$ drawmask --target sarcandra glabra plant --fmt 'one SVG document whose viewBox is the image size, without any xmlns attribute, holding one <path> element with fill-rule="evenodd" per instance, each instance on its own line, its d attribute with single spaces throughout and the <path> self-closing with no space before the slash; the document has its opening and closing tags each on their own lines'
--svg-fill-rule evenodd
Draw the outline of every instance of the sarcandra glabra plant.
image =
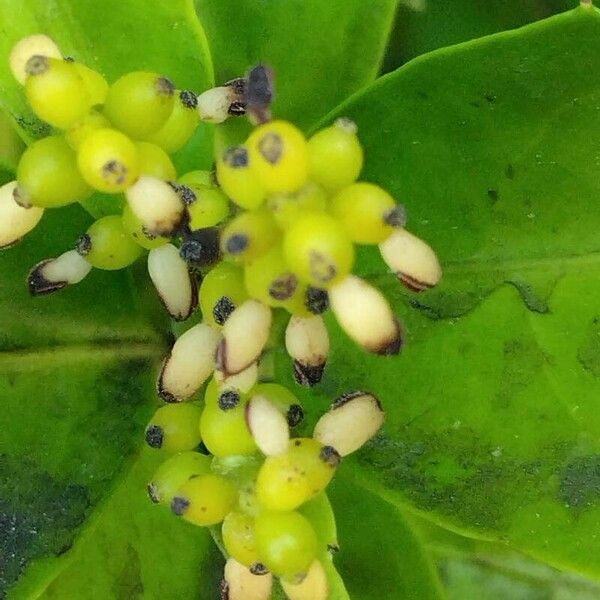
<svg viewBox="0 0 600 600">
<path fill-rule="evenodd" d="M 10 66 L 36 115 L 53 127 L 53 134 L 32 143 L 21 157 L 16 180 L 0 188 L 0 247 L 11 247 L 39 223 L 45 210 L 83 201 L 97 191 L 121 197 L 123 213 L 100 218 L 61 256 L 40 261 L 28 275 L 32 295 L 53 293 L 83 280 L 93 268 L 114 270 L 126 268 L 147 252 L 148 273 L 166 310 L 176 321 L 185 321 L 200 307 L 203 320 L 180 335 L 163 363 L 157 382 L 158 395 L 165 401 L 146 428 L 146 443 L 174 454 L 159 467 L 148 486 L 149 497 L 189 523 L 212 527 L 228 556 L 221 591 L 225 600 L 265 600 L 271 597 L 273 577 L 278 577 L 289 600 L 328 598 L 328 585 L 315 529 L 301 511 L 304 504 L 324 492 L 344 456 L 356 451 L 379 431 L 385 416 L 375 395 L 361 391 L 339 397 L 317 423 L 310 438 L 293 435 L 305 414 L 295 394 L 279 384 L 259 382 L 259 364 L 270 336 L 273 309 L 290 313 L 284 339 L 298 385 L 313 386 L 321 380 L 329 352 L 329 337 L 322 314 L 330 308 L 347 335 L 366 351 L 384 355 L 398 354 L 404 341 L 400 324 L 382 293 L 352 272 L 356 244 L 378 245 L 383 262 L 415 293 L 438 284 L 442 272 L 434 250 L 407 230 L 405 210 L 382 187 L 358 180 L 364 161 L 355 123 L 344 117 L 307 139 L 292 123 L 272 119 L 273 73 L 261 65 L 237 79 L 199 94 L 179 89 L 165 76 L 143 71 L 127 73 L 110 85 L 101 74 L 63 55 L 53 40 L 41 34 L 22 39 L 11 51 Z M 217 124 L 245 113 L 255 126 L 245 143 L 218 152 L 215 172 L 197 170 L 179 176 L 169 155 L 185 146 L 201 121 Z"/>
</svg>

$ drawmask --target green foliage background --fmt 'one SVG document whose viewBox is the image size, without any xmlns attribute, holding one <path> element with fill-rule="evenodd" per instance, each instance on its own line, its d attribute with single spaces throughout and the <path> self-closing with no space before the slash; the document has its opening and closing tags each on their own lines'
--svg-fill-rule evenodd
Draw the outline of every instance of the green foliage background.
<svg viewBox="0 0 600 600">
<path fill-rule="evenodd" d="M 200 91 L 243 72 L 259 60 L 275 66 L 279 79 L 275 114 L 297 121 L 308 132 L 342 114 L 355 118 L 368 154 L 364 177 L 383 185 L 408 207 L 411 228 L 438 249 L 446 273 L 441 287 L 416 297 L 403 290 L 368 249 L 360 254 L 359 272 L 382 287 L 405 322 L 410 342 L 400 358 L 364 357 L 330 319 L 333 341 L 332 360 L 316 393 L 301 393 L 311 423 L 336 395 L 354 388 L 374 389 L 383 401 L 388 417 L 381 435 L 342 467 L 329 495 L 338 526 L 324 497 L 305 509 L 328 541 L 337 538 L 341 550 L 329 568 L 332 600 L 389 598 L 588 599 L 600 597 L 600 313 L 600 177 L 600 78 L 600 12 L 566 0 L 478 1 L 407 0 L 397 8 L 395 0 L 283 0 L 275 4 L 260 0 L 173 0 L 169 2 L 66 0 L 0 0 L 0 63 L 5 64 L 11 45 L 25 34 L 42 31 L 56 38 L 63 50 L 113 78 L 130 69 L 163 71 L 179 85 Z M 31 264 L 65 250 L 92 219 L 82 207 L 72 207 L 47 214 L 41 226 L 14 250 L 0 254 L 0 598 L 215 598 L 222 560 L 208 533 L 178 521 L 146 500 L 144 484 L 162 457 L 142 446 L 142 429 L 157 403 L 152 388 L 158 362 L 169 344 L 170 329 L 144 278 L 143 266 L 120 274 L 95 272 L 81 284 L 49 298 L 29 298 L 23 279 Z M 25 106 L 22 93 L 6 68 L 0 70 L 0 179 L 9 181 L 23 145 L 45 131 Z M 176 157 L 179 169 L 210 165 L 213 144 L 241 137 L 246 126 L 240 121 L 213 130 L 202 126 L 192 144 Z M 277 378 L 292 385 L 288 357 L 275 350 Z M 567 8 L 572 11 L 511 32 L 470 40 L 542 19 Z M 110 203 L 100 196 L 92 203 L 93 212 L 111 211 Z"/>
</svg>

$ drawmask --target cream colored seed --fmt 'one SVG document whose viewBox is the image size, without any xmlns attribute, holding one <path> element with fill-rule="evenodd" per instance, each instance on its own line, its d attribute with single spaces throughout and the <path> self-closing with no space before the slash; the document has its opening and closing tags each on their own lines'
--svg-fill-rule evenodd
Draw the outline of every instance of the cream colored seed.
<svg viewBox="0 0 600 600">
<path fill-rule="evenodd" d="M 329 292 L 331 307 L 340 325 L 348 335 L 366 350 L 374 353 L 387 355 L 396 354 L 400 351 L 402 343 L 400 327 L 387 301 L 381 292 L 357 276 L 350 275 L 340 283 L 331 288 Z"/>
<path fill-rule="evenodd" d="M 271 402 L 265 397 L 259 395 L 253 397 L 246 406 L 246 421 L 248 428 L 258 447 L 263 454 L 267 456 L 274 456 L 285 453 L 288 449 L 290 436 L 287 420 L 283 413 Z"/>
<path fill-rule="evenodd" d="M 327 600 L 329 592 L 329 587 L 326 573 L 320 561 L 315 560 L 311 565 L 306 575 L 300 583 L 292 583 L 282 579 L 281 584 L 284 591 L 289 600 Z"/>
<path fill-rule="evenodd" d="M 285 336 L 286 350 L 294 361 L 294 372 L 296 381 L 302 385 L 313 386 L 321 380 L 329 352 L 329 336 L 323 318 L 319 315 L 306 317 L 292 316 L 286 329 Z"/>
<path fill-rule="evenodd" d="M 360 392 L 340 397 L 335 401 L 329 411 L 321 416 L 314 429 L 313 437 L 325 445 L 334 447 L 341 456 L 345 456 L 357 450 L 376 434 L 384 422 L 384 413 L 377 398 L 371 394 Z"/>
<path fill-rule="evenodd" d="M 28 74 L 25 67 L 29 59 L 34 56 L 41 56 L 51 58 L 62 59 L 62 55 L 56 43 L 49 37 L 43 34 L 35 34 L 23 38 L 13 46 L 9 58 L 9 63 L 12 74 L 19 83 L 23 85 L 27 78 Z"/>
<path fill-rule="evenodd" d="M 166 182 L 153 176 L 143 175 L 130 187 L 126 191 L 126 198 L 133 212 L 142 222 L 146 231 L 154 235 L 169 236 L 176 232 L 184 218 L 185 206 L 179 194 Z"/>
<path fill-rule="evenodd" d="M 257 361 L 268 339 L 270 330 L 272 317 L 270 308 L 255 300 L 247 300 L 233 311 L 225 323 L 222 330 L 223 337 L 217 353 L 217 369 L 228 375 L 239 373 Z"/>
<path fill-rule="evenodd" d="M 209 123 L 218 124 L 223 122 L 231 115 L 230 110 L 233 104 L 243 101 L 235 86 L 220 86 L 208 90 L 198 96 L 197 110 L 201 120 Z"/>
<path fill-rule="evenodd" d="M 184 400 L 191 397 L 213 373 L 215 365 L 215 352 L 221 338 L 220 331 L 206 324 L 198 324 L 188 330 L 177 339 L 170 353 L 165 359 L 159 377 L 157 386 L 160 396 L 165 400 L 171 402 Z"/>
<path fill-rule="evenodd" d="M 433 287 L 439 283 L 442 273 L 439 261 L 434 251 L 426 242 L 404 229 L 399 229 L 378 245 L 383 259 L 390 269 L 396 274 L 400 281 L 410 289 L 417 292 Z"/>
<path fill-rule="evenodd" d="M 37 264 L 30 272 L 28 276 L 28 283 L 30 291 L 33 295 L 49 294 L 60 290 L 69 285 L 76 284 L 83 280 L 91 270 L 92 266 L 75 250 L 71 250 L 55 258 L 45 260 Z"/>
<path fill-rule="evenodd" d="M 186 263 L 180 256 L 177 248 L 171 244 L 166 244 L 150 251 L 148 255 L 148 272 L 163 304 L 171 316 L 176 320 L 181 321 L 186 319 L 190 316 L 197 305 L 197 287 L 194 280 L 190 274 Z"/>
<path fill-rule="evenodd" d="M 258 363 L 254 362 L 250 366 L 238 373 L 233 375 L 227 375 L 221 371 L 216 370 L 214 375 L 220 392 L 230 389 L 231 390 L 236 390 L 242 393 L 248 392 L 256 383 L 258 379 Z"/>
<path fill-rule="evenodd" d="M 225 564 L 224 573 L 224 578 L 221 591 L 221 600 L 269 600 L 271 596 L 273 578 L 271 573 L 267 573 L 263 575 L 253 575 L 249 569 L 230 557 Z"/>
<path fill-rule="evenodd" d="M 8 247 L 19 241 L 25 235 L 31 231 L 39 222 L 45 210 L 37 207 L 24 208 L 15 201 L 14 193 L 16 189 L 16 182 L 14 181 L 0 187 L 0 248 Z"/>
</svg>

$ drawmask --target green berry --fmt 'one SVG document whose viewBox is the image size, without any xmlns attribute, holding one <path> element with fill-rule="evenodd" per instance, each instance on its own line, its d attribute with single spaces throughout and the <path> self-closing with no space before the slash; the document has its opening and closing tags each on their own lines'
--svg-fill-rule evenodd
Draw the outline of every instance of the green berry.
<svg viewBox="0 0 600 600">
<path fill-rule="evenodd" d="M 187 521 L 200 526 L 208 526 L 220 523 L 235 505 L 236 497 L 236 490 L 234 485 L 222 476 L 209 474 L 190 479 L 182 485 L 171 502 L 171 508 L 174 513 Z"/>
<path fill-rule="evenodd" d="M 233 146 L 228 148 L 219 156 L 216 169 L 217 179 L 224 193 L 237 205 L 247 210 L 255 210 L 263 204 L 265 197 L 265 191 L 256 173 L 251 167 L 247 148 L 243 146 Z"/>
<path fill-rule="evenodd" d="M 132 239 L 143 248 L 150 250 L 164 245 L 169 242 L 169 239 L 161 236 L 156 236 L 147 232 L 142 222 L 133 212 L 128 203 L 125 203 L 122 215 L 122 220 L 123 228 Z"/>
<path fill-rule="evenodd" d="M 295 193 L 277 194 L 269 197 L 267 203 L 269 208 L 272 212 L 275 220 L 281 229 L 286 230 L 293 226 L 302 215 L 309 213 L 325 212 L 327 208 L 327 197 L 323 189 L 319 186 L 312 182 L 308 182 L 305 186 Z"/>
<path fill-rule="evenodd" d="M 195 170 L 197 171 L 192 171 L 185 174 L 178 179 L 178 183 L 192 187 L 192 188 L 205 186 L 214 187 L 215 183 L 214 176 L 211 171 L 203 170 Z"/>
<path fill-rule="evenodd" d="M 293 124 L 283 121 L 272 121 L 256 128 L 249 137 L 246 143 L 251 170 L 255 172 L 267 193 L 276 193 L 295 192 L 304 186 L 308 177 L 308 146 L 303 134 Z"/>
<path fill-rule="evenodd" d="M 310 138 L 308 144 L 309 152 L 310 178 L 330 191 L 337 190 L 353 183 L 358 177 L 363 165 L 363 151 L 356 134 L 357 129 L 355 124 L 347 118 L 341 118 L 336 121 L 334 125 L 323 129 Z"/>
<path fill-rule="evenodd" d="M 106 115 L 115 127 L 134 139 L 143 139 L 159 130 L 167 121 L 173 109 L 174 101 L 174 86 L 168 79 L 157 74 L 148 72 L 138 71 L 126 74 L 113 83 L 109 90 L 103 107 Z"/>
<path fill-rule="evenodd" d="M 90 186 L 100 191 L 108 193 L 117 193 L 123 191 L 132 185 L 140 174 L 140 163 L 138 154 L 135 144 L 124 134 L 113 129 L 101 128 L 91 132 L 85 138 L 78 149 L 77 162 L 81 173 Z"/>
<path fill-rule="evenodd" d="M 26 97 L 33 111 L 42 119 L 54 127 L 61 129 L 66 129 L 85 116 L 91 107 L 91 100 L 86 86 L 74 64 L 60 59 L 38 56 L 33 56 L 27 61 L 26 68 L 28 75 L 25 84 Z"/>
<path fill-rule="evenodd" d="M 86 199 L 92 192 L 82 177 L 77 167 L 76 154 L 62 136 L 50 136 L 32 143 L 23 154 L 17 169 L 18 190 L 25 203 L 45 208 L 51 208 L 58 207 Z"/>
<path fill-rule="evenodd" d="M 105 78 L 98 72 L 82 64 L 76 62 L 72 63 L 76 71 L 83 81 L 89 97 L 92 106 L 98 106 L 104 104 L 109 87 Z"/>
<path fill-rule="evenodd" d="M 206 275 L 202 282 L 200 292 L 200 304 L 204 321 L 211 325 L 222 326 L 228 317 L 234 309 L 249 298 L 244 283 L 244 274 L 242 269 L 230 263 L 221 262 Z"/>
<path fill-rule="evenodd" d="M 155 132 L 149 135 L 146 140 L 160 146 L 162 149 L 171 154 L 181 149 L 189 140 L 195 132 L 199 122 L 199 117 L 196 109 L 197 99 L 194 93 L 190 91 L 185 90 L 177 92 L 172 111 L 166 122 Z"/>
<path fill-rule="evenodd" d="M 296 512 L 290 512 L 276 513 L 267 512 L 257 515 L 255 523 L 255 534 L 257 547 L 261 562 L 276 576 L 283 577 L 294 577 L 307 571 L 317 554 L 317 536 L 310 522 L 303 516 Z"/>
<path fill-rule="evenodd" d="M 229 513 L 224 520 L 221 528 L 223 543 L 228 555 L 232 557 L 244 566 L 249 567 L 259 561 L 254 530 L 254 518 L 247 514 L 233 511 Z"/>
<path fill-rule="evenodd" d="M 242 212 L 232 219 L 225 227 L 221 236 L 221 250 L 226 257 L 236 262 L 248 263 L 256 259 L 265 253 L 275 244 L 279 237 L 279 232 L 270 212 L 262 210 L 254 212 Z"/>
<path fill-rule="evenodd" d="M 211 186 L 202 185 L 195 185 L 190 187 L 194 194 L 195 198 L 187 208 L 190 219 L 189 225 L 192 230 L 195 230 L 214 226 L 225 220 L 229 215 L 230 210 L 227 196 L 219 189 Z"/>
<path fill-rule="evenodd" d="M 166 450 L 168 452 L 179 452 L 192 450 L 200 444 L 201 440 L 198 426 L 202 410 L 201 408 L 191 403 L 175 403 L 165 405 L 158 409 L 146 427 L 146 441 L 153 448 Z"/>
<path fill-rule="evenodd" d="M 110 123 L 106 117 L 100 112 L 94 109 L 93 109 L 81 119 L 72 125 L 65 133 L 65 139 L 72 148 L 77 151 L 85 138 L 91 133 L 99 129 L 103 129 L 110 128 Z"/>
<path fill-rule="evenodd" d="M 370 183 L 359 182 L 348 186 L 339 191 L 331 200 L 331 211 L 333 215 L 344 228 L 353 241 L 360 244 L 379 244 L 393 233 L 394 229 L 390 224 L 395 216 L 396 204 L 392 196 L 380 187 Z"/>
<path fill-rule="evenodd" d="M 148 487 L 148 493 L 150 497 L 154 502 L 169 505 L 176 493 L 190 478 L 205 474 L 210 471 L 210 458 L 197 452 L 187 451 L 172 456 L 162 463 L 153 475 Z"/>
<path fill-rule="evenodd" d="M 137 152 L 139 162 L 140 174 L 145 175 L 150 175 L 168 181 L 176 179 L 176 169 L 167 153 L 159 146 L 155 144 L 147 142 L 136 142 L 135 145 Z"/>
<path fill-rule="evenodd" d="M 318 288 L 327 288 L 344 279 L 351 271 L 354 260 L 354 251 L 353 244 L 342 226 L 333 218 L 327 214 L 317 213 L 307 215 L 299 219 L 286 233 L 284 239 L 284 254 L 289 267 L 305 282 Z"/>
</svg>

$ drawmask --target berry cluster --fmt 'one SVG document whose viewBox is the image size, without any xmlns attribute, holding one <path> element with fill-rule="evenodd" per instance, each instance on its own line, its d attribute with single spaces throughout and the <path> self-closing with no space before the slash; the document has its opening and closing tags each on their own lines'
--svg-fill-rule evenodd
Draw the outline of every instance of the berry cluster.
<svg viewBox="0 0 600 600">
<path fill-rule="evenodd" d="M 400 326 L 383 294 L 352 273 L 356 244 L 377 244 L 384 261 L 405 285 L 416 292 L 436 285 L 442 273 L 432 248 L 405 229 L 405 210 L 381 187 L 358 180 L 364 162 L 355 123 L 344 117 L 307 140 L 293 124 L 271 119 L 272 73 L 260 66 L 246 76 L 200 94 L 178 89 L 164 76 L 147 72 L 129 72 L 109 86 L 101 74 L 61 54 L 54 41 L 41 34 L 20 41 L 11 53 L 10 66 L 35 113 L 55 129 L 53 134 L 32 143 L 20 159 L 16 180 L 0 188 L 0 248 L 12 245 L 37 225 L 46 209 L 83 201 L 97 192 L 121 197 L 122 213 L 97 219 L 68 252 L 35 265 L 27 279 L 32 294 L 50 294 L 82 280 L 93 268 L 112 270 L 126 268 L 147 252 L 148 273 L 170 317 L 185 322 L 200 305 L 202 321 L 188 328 L 176 341 L 162 365 L 156 388 L 164 403 L 145 430 L 148 445 L 174 454 L 160 466 L 148 488 L 150 498 L 189 522 L 203 526 L 219 526 L 228 560 L 222 592 L 225 598 L 270 598 L 273 575 L 280 578 L 288 598 L 327 598 L 327 586 L 314 529 L 298 509 L 326 489 L 342 457 L 359 449 L 383 424 L 382 407 L 373 395 L 361 391 L 343 396 L 318 420 L 311 439 L 292 435 L 305 414 L 295 395 L 279 384 L 259 382 L 259 363 L 270 336 L 273 309 L 290 313 L 284 344 L 293 361 L 296 382 L 310 387 L 321 380 L 329 350 L 329 337 L 322 315 L 329 307 L 348 336 L 370 353 L 397 354 L 403 342 Z M 215 172 L 195 171 L 178 176 L 169 155 L 186 145 L 201 121 L 216 123 L 246 113 L 256 126 L 245 143 L 218 152 Z M 202 402 L 197 396 L 206 383 Z"/>
</svg>

